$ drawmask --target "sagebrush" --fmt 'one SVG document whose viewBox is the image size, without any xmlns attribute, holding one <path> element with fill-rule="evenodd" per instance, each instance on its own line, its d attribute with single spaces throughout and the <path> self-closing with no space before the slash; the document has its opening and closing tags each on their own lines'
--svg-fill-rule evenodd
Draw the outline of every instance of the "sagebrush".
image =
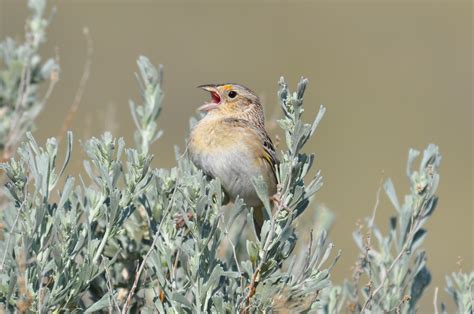
<svg viewBox="0 0 474 314">
<path fill-rule="evenodd" d="M 305 210 L 313 210 L 315 195 L 322 185 L 321 173 L 313 170 L 315 155 L 303 151 L 305 144 L 314 136 L 326 110 L 323 105 L 311 123 L 305 123 L 303 100 L 308 81 L 302 78 L 292 93 L 282 77 L 279 82 L 278 97 L 283 115 L 278 124 L 286 135 L 277 172 L 279 205 L 272 209 L 262 178 L 254 178 L 254 184 L 270 218 L 264 223 L 260 239 L 255 235 L 252 212 L 239 198 L 232 205 L 222 206 L 223 194 L 218 180 L 210 180 L 189 161 L 185 149 L 176 149 L 176 166 L 170 170 L 153 168 L 150 146 L 162 135 L 157 123 L 164 99 L 162 66 L 156 67 L 144 56 L 139 57 L 137 76 L 141 93 L 141 102 L 130 101 L 131 113 L 136 127 L 134 147 L 126 147 L 122 138 L 115 138 L 109 133 L 80 142 L 88 158 L 82 162 L 86 176 L 72 175 L 67 168 L 71 155 L 79 148 L 70 131 L 65 138 L 65 157 L 58 156 L 58 140 L 52 137 L 41 147 L 33 137 L 34 120 L 45 105 L 59 74 L 59 66 L 54 58 L 42 63 L 37 49 L 45 39 L 45 32 L 50 20 L 45 18 L 46 4 L 44 0 L 30 0 L 31 16 L 27 23 L 25 40 L 22 44 L 7 38 L 0 46 L 3 67 L 0 71 L 0 146 L 4 162 L 1 166 L 5 183 L 1 196 L 0 253 L 0 308 L 2 312 L 116 312 L 217 313 L 281 311 L 331 313 L 341 312 L 388 313 L 414 313 L 431 277 L 422 244 L 428 232 L 422 227 L 436 209 L 441 156 L 437 146 L 431 144 L 424 150 L 416 171 L 413 166 L 420 152 L 409 150 L 407 172 L 410 184 L 409 191 L 401 205 L 391 181 L 387 180 L 383 187 L 395 210 L 388 233 L 384 235 L 376 224 L 376 205 L 372 214 L 354 233 L 354 240 L 360 250 L 353 276 L 341 285 L 332 284 L 330 277 L 334 265 L 341 255 L 327 239 L 331 215 L 318 215 L 312 230 L 303 230 L 311 235 L 309 242 L 296 246 L 300 241 L 294 226 Z M 459 313 L 472 313 L 474 274 L 458 272 L 447 278 L 447 290 L 452 297 Z M 38 87 L 50 82 L 45 94 L 39 94 Z M 197 121 L 192 117 L 190 127 Z"/>
</svg>

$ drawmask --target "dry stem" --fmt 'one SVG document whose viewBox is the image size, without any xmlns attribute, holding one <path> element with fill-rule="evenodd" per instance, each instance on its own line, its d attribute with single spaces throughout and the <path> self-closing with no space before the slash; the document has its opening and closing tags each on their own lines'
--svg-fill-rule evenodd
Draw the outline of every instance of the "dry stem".
<svg viewBox="0 0 474 314">
<path fill-rule="evenodd" d="M 84 28 L 83 33 L 85 37 L 87 46 L 86 59 L 84 64 L 82 76 L 72 104 L 62 125 L 60 133 L 58 135 L 58 141 L 61 141 L 64 136 L 67 133 L 68 127 L 69 129 L 76 114 L 83 96 L 86 84 L 89 79 L 91 70 L 92 63 L 93 49 L 93 42 L 88 28 Z"/>
</svg>

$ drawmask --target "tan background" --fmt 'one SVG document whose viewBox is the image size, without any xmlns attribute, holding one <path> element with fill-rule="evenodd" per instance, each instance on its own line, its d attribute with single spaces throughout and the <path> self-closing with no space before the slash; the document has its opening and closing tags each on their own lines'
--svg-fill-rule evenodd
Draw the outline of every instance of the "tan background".
<svg viewBox="0 0 474 314">
<path fill-rule="evenodd" d="M 313 117 L 320 103 L 327 105 L 328 112 L 308 150 L 317 152 L 317 163 L 325 177 L 325 185 L 316 198 L 336 212 L 336 224 L 330 235 L 336 246 L 343 250 L 343 256 L 335 269 L 334 280 L 340 282 L 350 274 L 357 252 L 351 236 L 356 221 L 370 214 L 381 175 L 393 178 L 400 200 L 407 189 L 405 166 L 409 147 L 422 149 L 431 141 L 440 146 L 443 155 L 439 208 L 427 226 L 429 233 L 425 245 L 434 279 L 423 301 L 423 312 L 432 312 L 431 302 L 435 286 L 444 287 L 444 274 L 458 270 L 457 259 L 461 255 L 464 270 L 473 269 L 473 190 L 472 3 L 468 1 L 377 1 L 260 2 L 206 1 L 201 3 L 178 1 L 53 1 L 59 10 L 49 30 L 49 40 L 42 53 L 50 56 L 58 47 L 62 70 L 61 79 L 45 111 L 40 117 L 36 134 L 41 140 L 57 134 L 79 83 L 85 56 L 85 43 L 81 28 L 89 26 L 94 42 L 93 69 L 79 110 L 72 125 L 77 140 L 99 134 L 108 128 L 131 144 L 133 130 L 127 99 L 138 99 L 137 85 L 133 74 L 136 70 L 135 60 L 140 53 L 149 56 L 153 62 L 165 64 L 165 106 L 159 124 L 166 134 L 154 147 L 156 167 L 174 166 L 173 144 L 183 145 L 188 129 L 188 119 L 208 97 L 194 86 L 215 82 L 240 82 L 258 92 L 265 101 L 268 118 L 275 112 L 277 79 L 284 74 L 293 88 L 301 74 L 311 80 L 305 101 L 308 117 Z M 23 1 L 0 0 L 0 35 L 21 36 L 26 10 Z M 387 217 L 395 211 L 384 198 L 378 213 L 378 225 L 387 226 Z M 70 172 L 80 168 L 77 160 Z M 446 300 L 446 294 L 441 294 L 439 299 Z"/>
</svg>

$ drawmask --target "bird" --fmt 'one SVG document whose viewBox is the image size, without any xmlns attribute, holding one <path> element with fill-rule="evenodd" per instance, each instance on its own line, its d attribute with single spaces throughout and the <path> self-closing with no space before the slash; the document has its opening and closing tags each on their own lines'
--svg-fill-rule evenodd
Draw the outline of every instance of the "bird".
<svg viewBox="0 0 474 314">
<path fill-rule="evenodd" d="M 237 197 L 242 198 L 248 207 L 253 207 L 253 215 L 256 234 L 260 239 L 260 233 L 265 219 L 264 206 L 252 183 L 254 177 L 262 176 L 267 187 L 270 198 L 277 193 L 277 181 L 276 170 L 279 163 L 274 145 L 265 128 L 263 107 L 258 96 L 251 90 L 243 85 L 231 83 L 211 84 L 197 86 L 211 94 L 211 100 L 197 109 L 206 114 L 191 130 L 187 147 L 190 158 L 196 167 L 202 170 L 204 174 L 212 178 L 218 178 L 227 199 L 234 202 Z"/>
</svg>

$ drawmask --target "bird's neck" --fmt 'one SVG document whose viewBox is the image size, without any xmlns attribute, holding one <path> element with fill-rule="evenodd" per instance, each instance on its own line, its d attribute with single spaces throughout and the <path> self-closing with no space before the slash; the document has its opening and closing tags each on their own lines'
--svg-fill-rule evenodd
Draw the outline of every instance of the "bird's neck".
<svg viewBox="0 0 474 314">
<path fill-rule="evenodd" d="M 203 123 L 210 123 L 214 121 L 222 120 L 231 118 L 236 119 L 240 119 L 248 121 L 257 127 L 261 128 L 264 127 L 264 116 L 262 111 L 258 108 L 249 108 L 248 110 L 236 112 L 236 111 L 219 110 L 215 110 L 209 111 L 206 115 L 202 120 Z"/>
<path fill-rule="evenodd" d="M 248 121 L 255 125 L 257 127 L 264 127 L 264 115 L 262 111 L 254 108 L 243 112 L 239 114 L 236 118 L 243 119 Z"/>
</svg>

